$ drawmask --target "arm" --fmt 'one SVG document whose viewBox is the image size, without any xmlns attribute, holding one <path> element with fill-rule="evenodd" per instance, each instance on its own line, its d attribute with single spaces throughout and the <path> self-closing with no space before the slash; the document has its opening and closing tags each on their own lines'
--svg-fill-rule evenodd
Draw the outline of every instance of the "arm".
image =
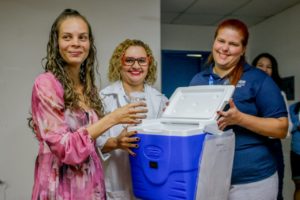
<svg viewBox="0 0 300 200">
<path fill-rule="evenodd" d="M 101 151 L 104 153 L 106 153 L 112 151 L 116 149 L 122 149 L 126 151 L 130 154 L 134 156 L 136 154 L 129 148 L 136 148 L 139 146 L 133 142 L 135 142 L 139 141 L 139 138 L 137 137 L 132 137 L 137 134 L 135 133 L 137 132 L 133 131 L 127 132 L 127 128 L 124 128 L 120 134 L 116 137 L 110 137 L 106 142 Z"/>
<path fill-rule="evenodd" d="M 281 91 L 281 93 L 283 97 L 287 111 L 288 111 L 288 128 L 287 137 L 289 137 L 292 130 L 293 124 L 291 120 L 290 114 L 289 111 L 289 107 L 286 95 L 284 91 Z"/>
<path fill-rule="evenodd" d="M 94 144 L 85 128 L 86 127 L 81 127 L 77 124 L 73 124 L 78 128 L 72 131 L 66 119 L 63 95 L 63 89 L 60 83 L 56 80 L 52 74 L 47 73 L 39 76 L 34 83 L 32 94 L 32 114 L 35 132 L 39 140 L 47 145 L 52 153 L 62 162 L 67 164 L 74 165 L 79 164 L 86 160 L 90 154 L 94 151 Z"/>
<path fill-rule="evenodd" d="M 36 134 L 39 139 L 47 144 L 51 152 L 56 155 L 60 161 L 67 164 L 74 165 L 84 162 L 95 149 L 94 146 L 94 139 L 100 135 L 106 130 L 117 123 L 126 123 L 130 124 L 139 122 L 141 118 L 146 116 L 142 115 L 138 116 L 135 114 L 146 111 L 141 109 L 138 111 L 132 108 L 136 106 L 141 106 L 142 102 L 131 104 L 116 110 L 94 124 L 87 127 L 85 126 L 79 126 L 75 119 L 71 119 L 73 126 L 71 129 L 70 122 L 68 124 L 66 117 L 66 110 L 64 106 L 63 89 L 58 80 L 56 80 L 52 74 L 47 73 L 38 77 L 34 85 L 32 95 L 32 115 Z M 74 126 L 76 126 L 76 130 L 74 130 Z"/>
<path fill-rule="evenodd" d="M 92 139 L 96 139 L 98 137 L 110 128 L 115 125 L 120 124 L 136 124 L 140 123 L 142 119 L 146 117 L 145 113 L 147 112 L 147 109 L 135 109 L 135 107 L 144 107 L 147 105 L 143 102 L 134 102 L 136 103 L 131 103 L 117 109 L 102 118 L 102 119 L 86 128 L 88 129 L 87 130 Z"/>
<path fill-rule="evenodd" d="M 287 134 L 288 122 L 287 117 L 273 118 L 268 118 L 258 117 L 240 112 L 237 108 L 231 98 L 229 102 L 230 107 L 228 111 L 218 111 L 218 115 L 221 117 L 218 120 L 218 125 L 221 130 L 223 130 L 226 126 L 231 125 L 238 125 L 250 130 L 258 134 L 270 137 L 279 138 L 285 138 L 286 134 Z"/>
<path fill-rule="evenodd" d="M 284 138 L 287 133 L 287 128 L 288 124 L 287 119 L 287 113 L 283 98 L 278 87 L 272 79 L 272 78 L 263 73 L 254 70 L 247 73 L 252 73 L 252 79 L 246 80 L 249 82 L 246 86 L 242 88 L 238 88 L 234 96 L 239 104 L 239 108 L 237 108 L 231 99 L 229 103 L 230 107 L 228 111 L 224 112 L 220 112 L 220 117 L 219 121 L 220 125 L 223 129 L 228 125 L 237 125 L 247 129 L 257 134 L 269 137 L 278 138 Z"/>
<path fill-rule="evenodd" d="M 291 133 L 293 133 L 298 130 L 300 130 L 300 123 L 298 115 L 295 111 L 296 103 L 294 104 L 292 104 L 289 108 L 290 117 L 293 125 L 292 128 Z"/>
<path fill-rule="evenodd" d="M 122 149 L 129 152 L 129 153 L 133 155 L 133 152 L 129 149 L 131 148 L 135 148 L 137 144 L 131 144 L 134 142 L 138 141 L 138 137 L 131 137 L 135 135 L 135 133 L 133 132 L 128 132 L 124 129 L 125 125 L 118 125 L 112 127 L 99 137 L 97 139 L 97 147 L 98 145 L 100 151 L 99 152 L 103 160 L 107 160 L 110 156 L 110 152 L 116 149 Z M 103 103 L 104 109 L 106 113 L 110 113 L 116 110 L 120 104 L 118 98 L 114 95 L 110 95 L 104 94 L 100 92 L 100 95 Z M 125 98 L 124 100 L 123 104 L 125 102 Z"/>
</svg>

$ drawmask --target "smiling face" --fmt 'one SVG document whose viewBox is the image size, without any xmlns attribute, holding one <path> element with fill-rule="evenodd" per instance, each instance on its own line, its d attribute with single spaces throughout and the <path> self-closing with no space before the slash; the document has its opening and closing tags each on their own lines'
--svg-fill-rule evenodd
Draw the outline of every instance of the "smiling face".
<svg viewBox="0 0 300 200">
<path fill-rule="evenodd" d="M 272 63 L 270 59 L 265 57 L 261 57 L 257 62 L 256 67 L 257 65 L 257 69 L 258 68 L 265 72 L 270 76 L 272 76 Z"/>
<path fill-rule="evenodd" d="M 245 52 L 245 48 L 242 43 L 243 36 L 240 33 L 240 32 L 234 29 L 227 27 L 226 27 L 219 29 L 219 30 L 214 41 L 213 48 L 212 52 L 216 67 L 224 71 L 229 71 L 235 67 L 239 61 L 241 57 Z"/>
<path fill-rule="evenodd" d="M 127 48 L 123 56 L 122 61 L 121 73 L 122 81 L 125 86 L 139 88 L 143 88 L 144 82 L 148 72 L 149 64 L 149 59 L 146 52 L 144 48 L 140 46 L 129 46 L 131 47 Z"/>
<path fill-rule="evenodd" d="M 90 47 L 89 33 L 88 26 L 83 19 L 82 19 L 78 17 L 69 17 L 64 20 L 59 26 L 58 39 L 59 52 L 61 56 L 67 64 L 67 67 L 77 67 L 79 68 L 80 66 L 85 60 L 88 56 Z"/>
</svg>

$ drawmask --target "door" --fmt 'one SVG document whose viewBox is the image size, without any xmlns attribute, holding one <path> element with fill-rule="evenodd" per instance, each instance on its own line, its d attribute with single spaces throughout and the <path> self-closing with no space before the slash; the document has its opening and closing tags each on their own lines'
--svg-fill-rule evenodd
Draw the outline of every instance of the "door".
<svg viewBox="0 0 300 200">
<path fill-rule="evenodd" d="M 177 87 L 189 86 L 189 84 L 194 75 L 201 71 L 205 65 L 205 63 L 210 53 L 206 51 L 184 51 L 166 50 L 162 50 L 162 79 L 161 77 L 162 82 L 161 87 L 162 85 L 162 93 L 166 95 L 169 99 Z"/>
</svg>

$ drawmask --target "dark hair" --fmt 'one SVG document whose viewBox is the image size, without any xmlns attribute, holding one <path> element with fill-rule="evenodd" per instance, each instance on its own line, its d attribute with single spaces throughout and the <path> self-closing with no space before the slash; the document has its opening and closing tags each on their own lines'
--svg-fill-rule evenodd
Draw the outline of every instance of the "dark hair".
<svg viewBox="0 0 300 200">
<path fill-rule="evenodd" d="M 243 47 L 246 47 L 248 43 L 249 35 L 249 33 L 247 25 L 241 21 L 237 19 L 228 19 L 223 21 L 218 25 L 218 26 L 215 32 L 214 38 L 215 40 L 218 35 L 220 30 L 226 28 L 230 28 L 237 31 L 241 34 L 242 38 L 241 44 L 242 42 Z M 230 74 L 229 77 L 230 83 L 234 85 L 238 84 L 237 83 L 240 79 L 242 75 L 243 71 L 243 65 L 246 61 L 245 55 L 242 55 L 237 65 Z M 211 53 L 208 59 L 208 64 L 214 63 L 214 61 L 212 53 Z"/>
<path fill-rule="evenodd" d="M 274 56 L 270 55 L 272 54 L 266 53 L 262 53 L 258 55 L 257 55 L 254 59 L 252 63 L 253 66 L 257 66 L 258 61 L 262 58 L 266 58 L 270 60 L 271 62 L 272 68 L 272 72 L 271 76 L 274 81 L 278 86 L 281 90 L 282 88 L 282 79 L 279 74 L 278 67 L 278 63 Z"/>
</svg>

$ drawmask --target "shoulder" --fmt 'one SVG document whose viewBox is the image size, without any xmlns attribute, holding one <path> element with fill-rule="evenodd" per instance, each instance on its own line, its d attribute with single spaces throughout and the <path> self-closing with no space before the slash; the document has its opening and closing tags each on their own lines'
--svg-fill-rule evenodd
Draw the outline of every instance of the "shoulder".
<svg viewBox="0 0 300 200">
<path fill-rule="evenodd" d="M 273 88 L 277 88 L 277 86 L 270 76 L 261 70 L 255 67 L 248 65 L 245 68 L 244 66 L 244 71 L 242 77 L 241 76 L 241 81 L 247 84 L 251 85 L 255 87 L 258 89 L 261 87 L 270 87 L 270 89 Z"/>
<path fill-rule="evenodd" d="M 63 87 L 57 78 L 50 72 L 46 72 L 37 76 L 34 82 L 33 91 L 39 93 L 47 94 L 54 93 L 58 96 L 63 97 L 63 93 L 64 93 Z"/>
<path fill-rule="evenodd" d="M 121 92 L 120 91 L 124 90 L 122 88 L 121 82 L 117 81 L 118 82 L 115 82 L 111 84 L 104 88 L 105 89 L 100 90 L 100 96 L 108 96 L 113 94 L 117 94 Z"/>
<path fill-rule="evenodd" d="M 104 106 L 104 108 L 106 112 L 110 112 L 116 108 L 118 107 L 118 96 L 124 96 L 121 94 L 125 93 L 121 91 L 123 91 L 122 84 L 119 81 L 115 82 L 101 90 L 100 89 L 99 95 Z"/>
<path fill-rule="evenodd" d="M 157 95 L 161 95 L 161 91 L 160 93 L 157 89 L 150 85 L 149 84 L 145 84 L 144 86 L 145 88 L 145 92 L 150 94 Z"/>
<path fill-rule="evenodd" d="M 200 72 L 195 75 L 190 82 L 189 86 L 190 84 L 190 86 L 201 85 L 207 85 L 208 83 L 208 77 L 210 77 L 206 75 L 208 74 L 204 71 L 202 72 Z"/>
<path fill-rule="evenodd" d="M 46 86 L 51 87 L 49 86 L 58 87 L 62 87 L 62 86 L 58 79 L 50 72 L 46 72 L 44 73 L 43 73 L 37 76 L 34 83 L 35 85 Z"/>
<path fill-rule="evenodd" d="M 255 67 L 248 64 L 245 64 L 244 67 L 244 75 L 251 77 L 255 79 L 258 79 L 263 80 L 267 77 L 269 77 L 266 73 L 259 69 Z"/>
</svg>

